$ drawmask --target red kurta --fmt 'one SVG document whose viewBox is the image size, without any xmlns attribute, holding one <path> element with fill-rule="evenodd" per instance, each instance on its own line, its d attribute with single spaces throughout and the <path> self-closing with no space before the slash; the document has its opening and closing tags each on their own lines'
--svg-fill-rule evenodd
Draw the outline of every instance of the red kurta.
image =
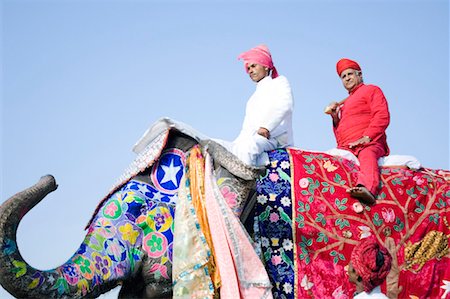
<svg viewBox="0 0 450 299">
<path fill-rule="evenodd" d="M 349 150 L 359 157 L 360 163 L 360 178 L 357 183 L 364 185 L 376 196 L 379 181 L 378 158 L 389 154 L 389 148 L 387 144 L 385 129 L 389 126 L 390 116 L 387 102 L 383 93 L 378 86 L 361 84 L 351 91 L 349 96 L 341 106 L 340 111 L 340 120 L 334 131 L 338 148 Z M 371 142 L 362 146 L 350 149 L 348 144 L 361 138 L 365 136 L 371 137 Z"/>
</svg>

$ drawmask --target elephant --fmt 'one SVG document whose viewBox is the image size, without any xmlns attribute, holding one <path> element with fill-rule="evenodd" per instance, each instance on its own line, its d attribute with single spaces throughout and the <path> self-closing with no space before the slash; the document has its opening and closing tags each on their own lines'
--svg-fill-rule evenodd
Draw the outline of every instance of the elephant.
<svg viewBox="0 0 450 299">
<path fill-rule="evenodd" d="M 164 117 L 155 123 L 150 131 L 153 139 L 147 141 L 147 146 L 131 165 L 132 171 L 127 170 L 127 176 L 119 182 L 99 204 L 87 227 L 87 234 L 75 254 L 65 263 L 51 270 L 41 271 L 30 266 L 22 257 L 17 247 L 16 238 L 17 228 L 22 217 L 43 199 L 48 194 L 56 190 L 57 185 L 52 175 L 43 176 L 37 184 L 13 196 L 0 206 L 0 284 L 14 296 L 20 298 L 91 298 L 96 297 L 120 285 L 119 298 L 170 298 L 172 294 L 172 284 L 171 280 L 172 264 L 173 219 L 175 214 L 178 185 L 183 172 L 185 154 L 194 146 L 198 146 L 212 156 L 215 170 L 220 181 L 220 187 L 235 193 L 238 202 L 234 211 L 237 215 L 241 214 L 247 199 L 252 196 L 256 179 L 262 170 L 245 165 L 219 145 L 188 130 L 184 126 Z"/>
<path fill-rule="evenodd" d="M 402 167 L 381 167 L 381 186 L 376 205 L 355 209 L 355 200 L 347 196 L 346 189 L 355 185 L 358 169 L 354 162 L 338 156 L 292 148 L 269 151 L 270 164 L 266 167 L 255 168 L 244 165 L 237 158 L 215 142 L 181 124 L 162 118 L 135 147 L 138 156 L 108 194 L 99 204 L 87 227 L 87 235 L 78 250 L 65 264 L 48 271 L 40 271 L 27 264 L 20 255 L 15 238 L 17 227 L 21 218 L 50 192 L 57 188 L 53 176 L 46 176 L 36 185 L 13 196 L 0 207 L 0 284 L 14 296 L 22 298 L 50 297 L 55 298 L 78 298 L 95 297 L 121 284 L 119 298 L 166 298 L 172 296 L 172 238 L 173 220 L 184 155 L 196 145 L 212 156 L 218 185 L 222 192 L 233 192 L 236 196 L 236 204 L 231 208 L 245 226 L 255 242 L 254 248 L 263 261 L 272 285 L 272 292 L 275 298 L 351 298 L 355 289 L 348 280 L 345 268 L 348 264 L 353 247 L 363 238 L 374 237 L 387 248 L 393 258 L 391 271 L 382 287 L 390 298 L 446 297 L 450 292 L 449 246 L 450 232 L 450 171 L 424 168 L 413 170 Z"/>
</svg>

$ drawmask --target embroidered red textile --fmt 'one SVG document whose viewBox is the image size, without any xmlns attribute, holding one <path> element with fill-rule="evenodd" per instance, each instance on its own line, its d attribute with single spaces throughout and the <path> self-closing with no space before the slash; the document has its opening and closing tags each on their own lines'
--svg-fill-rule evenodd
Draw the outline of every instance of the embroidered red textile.
<svg viewBox="0 0 450 299">
<path fill-rule="evenodd" d="M 349 196 L 346 189 L 355 185 L 357 177 L 358 166 L 345 159 L 321 153 L 290 149 L 292 168 L 294 238 L 296 261 L 295 293 L 297 298 L 353 298 L 355 287 L 349 282 L 346 269 L 354 246 L 366 237 L 372 237 L 388 249 L 392 256 L 392 269 L 380 289 L 391 298 L 445 298 L 450 292 L 449 224 L 450 212 L 450 171 L 425 169 L 418 171 L 399 168 L 381 168 L 381 188 L 377 198 L 377 204 L 371 207 L 365 206 L 362 213 L 356 213 L 353 205 L 359 203 Z"/>
</svg>

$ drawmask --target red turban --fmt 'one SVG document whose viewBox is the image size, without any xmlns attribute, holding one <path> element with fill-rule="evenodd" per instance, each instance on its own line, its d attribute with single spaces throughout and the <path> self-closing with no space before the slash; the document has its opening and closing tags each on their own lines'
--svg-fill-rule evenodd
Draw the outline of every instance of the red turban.
<svg viewBox="0 0 450 299">
<path fill-rule="evenodd" d="M 259 45 L 259 46 L 253 48 L 245 52 L 241 53 L 238 57 L 238 59 L 243 59 L 244 61 L 244 66 L 247 72 L 248 72 L 247 67 L 249 63 L 256 63 L 266 67 L 273 71 L 272 72 L 272 78 L 274 78 L 278 77 L 278 74 L 276 69 L 273 64 L 272 58 L 269 50 L 267 46 L 263 45 Z"/>
<path fill-rule="evenodd" d="M 353 69 L 358 70 L 360 71 L 361 69 L 358 63 L 352 60 L 345 58 L 343 58 L 337 62 L 336 69 L 339 76 L 340 76 L 343 71 L 350 68 Z"/>
<path fill-rule="evenodd" d="M 391 268 L 392 258 L 386 248 L 382 246 L 373 238 L 366 238 L 357 245 L 352 252 L 350 261 L 357 274 L 362 278 L 362 282 L 364 287 L 364 291 L 369 293 L 371 291 L 377 286 L 381 285 L 390 271 Z"/>
</svg>

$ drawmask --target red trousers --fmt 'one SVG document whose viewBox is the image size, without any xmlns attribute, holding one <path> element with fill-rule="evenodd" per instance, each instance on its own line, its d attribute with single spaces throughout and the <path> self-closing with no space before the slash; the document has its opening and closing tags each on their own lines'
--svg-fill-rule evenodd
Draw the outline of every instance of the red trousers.
<svg viewBox="0 0 450 299">
<path fill-rule="evenodd" d="M 378 163 L 378 159 L 386 155 L 385 146 L 381 144 L 377 143 L 371 143 L 371 144 L 362 148 L 358 148 L 352 151 L 358 158 L 360 165 L 360 171 L 358 177 L 357 184 L 365 186 L 375 197 L 378 193 L 380 177 L 380 173 Z"/>
</svg>

